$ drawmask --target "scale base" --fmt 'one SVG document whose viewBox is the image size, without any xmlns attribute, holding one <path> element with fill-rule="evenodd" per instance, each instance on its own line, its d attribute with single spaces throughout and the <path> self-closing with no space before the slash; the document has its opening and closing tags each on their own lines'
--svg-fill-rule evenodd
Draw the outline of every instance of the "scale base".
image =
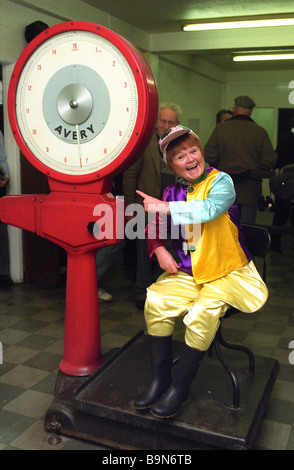
<svg viewBox="0 0 294 470">
<path fill-rule="evenodd" d="M 148 338 L 141 332 L 119 350 L 97 371 L 90 377 L 71 377 L 59 372 L 56 383 L 54 399 L 47 412 L 45 419 L 45 429 L 57 435 L 62 434 L 97 443 L 110 448 L 129 450 L 174 450 L 215 449 L 248 449 L 252 447 L 266 408 L 268 400 L 278 373 L 279 365 L 275 359 L 256 357 L 256 370 L 253 377 L 248 374 L 248 360 L 244 353 L 233 351 L 225 351 L 226 357 L 237 374 L 240 384 L 241 406 L 237 409 L 232 408 L 232 384 L 230 378 L 217 358 L 205 356 L 196 378 L 191 386 L 189 398 L 181 408 L 175 418 L 166 420 L 157 419 L 151 416 L 149 412 L 141 413 L 136 412 L 133 405 L 133 399 L 149 385 L 150 375 L 150 355 Z M 180 354 L 183 345 L 179 342 L 174 342 L 175 357 Z"/>
</svg>

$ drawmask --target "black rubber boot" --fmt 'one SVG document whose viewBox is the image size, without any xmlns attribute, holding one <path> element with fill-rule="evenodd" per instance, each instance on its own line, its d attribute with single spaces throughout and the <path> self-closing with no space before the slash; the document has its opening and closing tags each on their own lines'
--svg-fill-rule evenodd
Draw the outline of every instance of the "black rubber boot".
<svg viewBox="0 0 294 470">
<path fill-rule="evenodd" d="M 178 363 L 175 378 L 170 388 L 151 408 L 151 414 L 156 417 L 163 418 L 169 418 L 174 416 L 185 401 L 188 398 L 190 386 L 197 373 L 201 361 L 206 352 L 198 350 L 185 345 L 183 352 Z"/>
<path fill-rule="evenodd" d="M 163 337 L 159 336 L 150 336 L 151 346 L 151 360 L 152 380 L 150 385 L 147 390 L 140 395 L 134 402 L 135 408 L 139 410 L 149 409 L 168 389 L 172 381 L 171 377 L 172 359 L 172 336 Z"/>
</svg>

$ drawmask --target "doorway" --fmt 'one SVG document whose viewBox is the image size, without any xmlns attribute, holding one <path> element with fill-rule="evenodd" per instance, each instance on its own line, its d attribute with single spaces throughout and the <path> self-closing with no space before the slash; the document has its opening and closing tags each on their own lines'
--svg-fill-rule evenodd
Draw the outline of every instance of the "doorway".
<svg viewBox="0 0 294 470">
<path fill-rule="evenodd" d="M 291 119 L 294 118 L 294 108 L 279 108 L 278 113 L 278 143 L 280 139 L 280 138 L 288 132 L 291 128 Z"/>
<path fill-rule="evenodd" d="M 59 281 L 59 254 L 60 250 L 58 246 L 47 240 L 29 231 L 23 230 L 23 254 L 24 276 L 24 282 L 41 284 L 54 285 Z M 21 154 L 21 182 L 22 194 L 46 194 L 50 193 L 47 177 L 41 173 Z"/>
</svg>

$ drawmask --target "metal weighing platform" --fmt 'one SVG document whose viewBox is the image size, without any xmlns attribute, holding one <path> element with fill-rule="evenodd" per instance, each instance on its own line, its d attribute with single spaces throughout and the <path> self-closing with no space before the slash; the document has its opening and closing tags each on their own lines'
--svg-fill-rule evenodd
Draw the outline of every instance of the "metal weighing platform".
<svg viewBox="0 0 294 470">
<path fill-rule="evenodd" d="M 191 387 L 189 398 L 182 407 L 175 418 L 164 420 L 153 418 L 149 412 L 141 413 L 136 412 L 133 406 L 133 399 L 149 384 L 150 374 L 150 358 L 148 338 L 140 331 L 136 336 L 107 360 L 99 370 L 89 377 L 71 377 L 59 372 L 56 382 L 54 399 L 47 412 L 45 419 L 45 429 L 57 436 L 62 434 L 97 443 L 114 449 L 155 450 L 233 449 L 250 449 L 253 445 L 267 406 L 268 400 L 278 373 L 279 365 L 277 360 L 255 356 L 256 368 L 253 378 L 248 375 L 248 358 L 244 353 L 236 351 L 225 351 L 225 355 L 236 373 L 240 382 L 241 405 L 237 410 L 232 407 L 232 383 L 227 373 L 216 357 L 205 357 L 200 367 L 198 374 Z M 182 343 L 174 342 L 175 357 L 181 353 Z"/>
</svg>

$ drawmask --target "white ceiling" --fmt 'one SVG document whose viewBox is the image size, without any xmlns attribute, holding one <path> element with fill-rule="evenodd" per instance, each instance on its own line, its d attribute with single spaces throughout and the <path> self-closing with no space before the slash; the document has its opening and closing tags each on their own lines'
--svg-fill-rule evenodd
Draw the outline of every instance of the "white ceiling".
<svg viewBox="0 0 294 470">
<path fill-rule="evenodd" d="M 210 32 L 210 49 L 200 46 L 199 35 L 204 33 L 181 33 L 180 20 L 238 16 L 246 16 L 266 14 L 294 13 L 294 0 L 174 0 L 82 0 L 85 2 L 135 27 L 156 37 L 156 42 L 160 43 L 162 38 L 162 49 L 157 52 L 164 53 L 186 52 L 200 57 L 226 71 L 294 69 L 294 61 L 262 63 L 232 63 L 232 53 L 249 51 L 254 52 L 263 51 L 294 51 L 294 27 L 287 28 L 287 35 L 285 28 L 277 28 L 266 31 L 267 27 L 254 30 L 227 32 Z M 191 50 L 191 43 L 195 36 L 195 45 Z M 180 42 L 181 46 L 177 48 L 172 45 Z M 215 33 L 215 42 L 211 40 Z M 224 43 L 222 48 L 222 37 Z M 243 40 L 239 41 L 242 35 Z M 215 47 L 211 46 L 214 42 Z M 246 34 L 248 39 L 246 43 Z"/>
</svg>

